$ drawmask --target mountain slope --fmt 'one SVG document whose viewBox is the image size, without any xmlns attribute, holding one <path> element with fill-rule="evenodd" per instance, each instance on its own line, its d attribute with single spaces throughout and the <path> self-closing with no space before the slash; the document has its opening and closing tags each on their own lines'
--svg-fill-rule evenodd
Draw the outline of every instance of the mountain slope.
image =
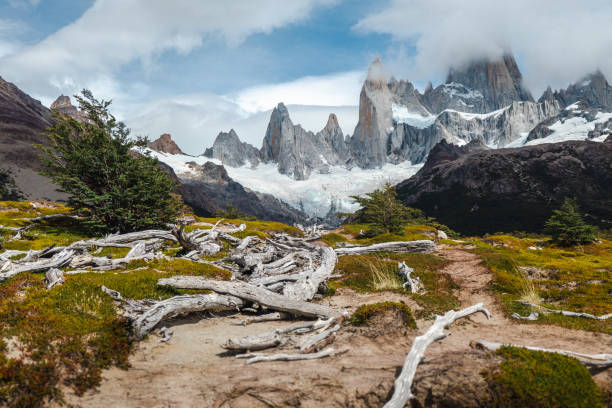
<svg viewBox="0 0 612 408">
<path fill-rule="evenodd" d="M 541 231 L 545 221 L 562 202 L 565 197 L 576 197 L 589 222 L 610 228 L 612 217 L 612 137 L 607 142 L 575 141 L 509 149 L 465 150 L 442 141 L 432 151 L 425 165 L 416 175 L 397 186 L 398 195 L 405 204 L 419 208 L 454 229 L 466 234 L 479 234 L 503 231 Z"/>
<path fill-rule="evenodd" d="M 46 137 L 42 134 L 51 123 L 52 117 L 51 111 L 40 103 L 23 92 L 13 84 L 6 81 L 0 77 L 0 166 L 11 171 L 18 188 L 25 194 L 26 198 L 35 200 L 42 199 L 57 200 L 63 198 L 63 195 L 55 191 L 56 187 L 46 178 L 38 174 L 41 164 L 38 157 L 39 151 L 32 145 L 46 143 Z"/>
</svg>

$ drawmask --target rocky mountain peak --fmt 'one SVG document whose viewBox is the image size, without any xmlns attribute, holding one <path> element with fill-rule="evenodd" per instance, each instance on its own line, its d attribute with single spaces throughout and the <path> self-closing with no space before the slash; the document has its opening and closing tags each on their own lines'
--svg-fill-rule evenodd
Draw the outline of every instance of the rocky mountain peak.
<svg viewBox="0 0 612 408">
<path fill-rule="evenodd" d="M 204 156 L 220 160 L 222 163 L 232 167 L 240 167 L 249 162 L 253 168 L 259 164 L 261 158 L 260 153 L 254 146 L 245 142 L 241 142 L 237 133 L 232 128 L 228 133 L 220 132 L 214 142 L 212 148 L 206 149 Z"/>
<path fill-rule="evenodd" d="M 51 104 L 50 109 L 55 109 L 59 110 L 63 108 L 72 107 L 77 108 L 72 105 L 72 104 L 69 96 L 66 96 L 62 94 Z"/>
<path fill-rule="evenodd" d="M 570 85 L 567 89 L 556 92 L 555 97 L 562 102 L 563 106 L 568 106 L 578 101 L 582 101 L 592 108 L 601 109 L 609 111 L 612 110 L 612 88 L 601 71 L 598 70 L 586 76 L 576 83 Z"/>
<path fill-rule="evenodd" d="M 522 86 L 522 75 L 513 56 L 507 54 L 498 59 L 480 59 L 460 68 L 454 67 L 450 69 L 445 84 L 439 86 L 433 90 L 425 93 L 424 97 L 425 103 L 432 112 L 438 113 L 445 109 L 452 109 L 465 112 L 480 113 L 486 113 L 506 107 L 515 101 L 533 101 L 532 94 Z"/>
<path fill-rule="evenodd" d="M 170 154 L 174 155 L 179 154 L 185 155 L 178 146 L 173 140 L 170 134 L 164 132 L 159 138 L 154 141 L 149 143 L 148 147 L 158 152 Z"/>
<path fill-rule="evenodd" d="M 332 132 L 339 130 L 340 128 L 337 117 L 334 113 L 330 113 L 326 126 L 325 125 L 324 130 L 331 133 Z"/>
<path fill-rule="evenodd" d="M 368 69 L 368 73 L 366 79 L 366 81 L 370 83 L 370 86 L 378 88 L 384 87 L 389 79 L 389 76 L 384 66 L 380 57 L 376 57 L 374 61 L 370 65 Z"/>
<path fill-rule="evenodd" d="M 63 115 L 67 115 L 78 121 L 82 122 L 87 120 L 86 115 L 83 111 L 81 111 L 75 106 L 71 102 L 70 97 L 62 94 L 51 104 L 50 109 L 58 112 Z"/>
</svg>

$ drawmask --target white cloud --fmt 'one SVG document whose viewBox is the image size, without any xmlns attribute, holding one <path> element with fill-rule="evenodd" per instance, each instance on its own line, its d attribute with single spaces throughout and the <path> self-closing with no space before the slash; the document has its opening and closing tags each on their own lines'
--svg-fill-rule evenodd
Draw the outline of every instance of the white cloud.
<svg viewBox="0 0 612 408">
<path fill-rule="evenodd" d="M 35 7 L 39 5 L 41 0 L 8 0 L 10 5 L 15 8 L 24 8 Z"/>
<path fill-rule="evenodd" d="M 6 19 L 0 19 L 0 59 L 4 56 L 14 53 L 20 46 L 20 44 L 16 37 L 24 32 L 29 28 L 23 23 L 18 21 Z"/>
<path fill-rule="evenodd" d="M 357 103 L 361 86 L 365 77 L 365 73 L 360 71 L 347 72 L 323 76 L 311 76 L 300 78 L 294 81 L 278 84 L 267 84 L 246 89 L 234 95 L 229 95 L 228 99 L 235 101 L 241 108 L 248 112 L 254 112 L 271 109 L 280 102 L 287 104 L 304 105 L 349 106 Z"/>
<path fill-rule="evenodd" d="M 307 17 L 315 7 L 331 5 L 338 0 L 293 0 L 289 2 L 281 0 L 233 0 L 229 2 L 209 1 L 196 3 L 191 0 L 97 0 L 79 19 L 36 44 L 22 49 L 18 52 L 0 59 L 0 72 L 26 90 L 48 98 L 61 92 L 71 94 L 84 87 L 90 87 L 91 82 L 110 81 L 119 68 L 128 63 L 138 61 L 148 65 L 163 52 L 172 51 L 185 55 L 205 41 L 220 40 L 232 45 L 238 44 L 251 34 L 262 32 L 266 33 Z M 113 95 L 99 95 L 106 98 Z"/>
<path fill-rule="evenodd" d="M 612 7 L 612 2 L 605 0 L 593 0 L 586 2 L 578 2 L 574 0 L 519 0 L 507 1 L 473 0 L 454 1 L 442 0 L 392 0 L 390 4 L 381 11 L 364 18 L 355 26 L 355 30 L 390 34 L 401 43 L 416 46 L 416 57 L 398 73 L 419 81 L 426 81 L 434 77 L 443 78 L 448 67 L 464 64 L 475 58 L 500 56 L 505 50 L 512 50 L 517 57 L 524 73 L 526 85 L 539 92 L 548 84 L 558 87 L 563 87 L 599 67 L 608 78 L 612 79 Z"/>
</svg>

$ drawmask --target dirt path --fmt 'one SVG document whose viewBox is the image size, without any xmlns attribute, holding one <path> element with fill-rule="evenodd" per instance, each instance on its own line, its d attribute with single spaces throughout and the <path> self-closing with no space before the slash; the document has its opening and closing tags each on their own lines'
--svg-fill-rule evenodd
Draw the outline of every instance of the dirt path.
<svg viewBox="0 0 612 408">
<path fill-rule="evenodd" d="M 168 344 L 160 344 L 154 335 L 140 343 L 131 361 L 132 367 L 126 371 L 115 369 L 107 370 L 98 391 L 91 391 L 81 398 L 69 394 L 68 403 L 85 407 L 254 407 L 379 407 L 386 401 L 398 368 L 402 364 L 415 336 L 426 331 L 431 321 L 418 321 L 419 332 L 407 332 L 392 321 L 383 322 L 373 329 L 344 328 L 332 347 L 350 350 L 342 355 L 320 360 L 296 362 L 272 362 L 249 365 L 223 353 L 221 346 L 228 337 L 241 336 L 268 331 L 288 324 L 284 322 L 263 323 L 246 327 L 230 325 L 241 316 L 226 316 L 213 318 L 190 317 L 172 321 L 174 335 Z M 589 353 L 611 352 L 612 336 L 572 330 L 551 326 L 522 324 L 506 318 L 492 296 L 485 290 L 492 277 L 476 255 L 461 249 L 442 247 L 438 253 L 453 261 L 443 269 L 460 287 L 457 293 L 463 307 L 482 301 L 493 315 L 490 321 L 479 315 L 456 323 L 451 329 L 452 335 L 428 348 L 426 361 L 416 374 L 421 378 L 430 377 L 437 381 L 441 371 L 440 363 L 449 364 L 458 359 L 471 366 L 459 367 L 479 372 L 478 356 L 467 362 L 464 356 L 472 352 L 469 347 L 470 341 L 478 339 L 554 348 L 561 348 Z M 384 300 L 403 300 L 412 307 L 417 307 L 409 297 L 387 293 L 367 294 L 345 291 L 323 302 L 350 311 L 360 304 Z M 599 383 L 612 383 L 612 376 L 609 370 L 595 377 Z"/>
</svg>

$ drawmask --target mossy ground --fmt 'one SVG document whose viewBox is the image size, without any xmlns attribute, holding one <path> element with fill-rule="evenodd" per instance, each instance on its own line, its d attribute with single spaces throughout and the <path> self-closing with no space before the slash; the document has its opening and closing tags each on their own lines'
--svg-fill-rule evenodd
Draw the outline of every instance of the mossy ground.
<svg viewBox="0 0 612 408">
<path fill-rule="evenodd" d="M 575 359 L 552 353 L 537 352 L 519 348 L 509 347 L 503 347 L 496 353 L 504 358 L 500 366 L 492 373 L 482 373 L 489 383 L 492 395 L 490 406 L 496 408 L 604 408 L 603 395 L 585 367 Z"/>
<path fill-rule="evenodd" d="M 612 241 L 604 240 L 600 242 L 580 247 L 564 248 L 553 246 L 546 237 L 526 237 L 520 238 L 508 235 L 498 235 L 476 239 L 472 242 L 476 248 L 472 250 L 480 255 L 495 277 L 492 288 L 499 298 L 501 303 L 508 314 L 516 312 L 526 316 L 533 309 L 516 301 L 526 296 L 541 301 L 541 305 L 548 308 L 601 315 L 612 313 Z M 594 331 L 612 334 L 612 319 L 600 321 L 584 318 L 541 313 L 541 317 L 536 322 L 525 322 L 532 324 L 553 324 L 575 329 Z"/>
<path fill-rule="evenodd" d="M 400 302 L 379 302 L 377 303 L 362 305 L 354 312 L 350 319 L 351 324 L 355 326 L 360 326 L 367 325 L 370 320 L 375 316 L 390 311 L 396 311 L 401 317 L 403 324 L 406 328 L 415 329 L 417 328 L 416 322 L 409 307 L 405 304 Z"/>
<path fill-rule="evenodd" d="M 371 229 L 371 224 L 346 224 L 339 228 L 337 233 L 331 233 L 323 236 L 322 240 L 331 246 L 336 246 L 342 242 L 348 242 L 359 245 L 368 245 L 385 242 L 400 241 L 407 241 L 433 239 L 436 233 L 436 228 L 426 225 L 418 224 L 403 226 L 401 233 L 395 234 L 387 233 L 365 238 L 359 238 L 360 231 L 367 231 Z"/>
<path fill-rule="evenodd" d="M 343 275 L 330 281 L 329 286 L 332 291 L 343 287 L 352 289 L 361 292 L 373 292 L 389 290 L 405 294 L 413 298 L 422 308 L 416 312 L 417 317 L 429 318 L 436 314 L 440 314 L 459 306 L 459 302 L 452 292 L 457 287 L 448 276 L 438 271 L 450 262 L 435 254 L 402 254 L 386 252 L 382 252 L 374 254 L 355 256 L 340 256 L 334 273 Z M 413 294 L 401 288 L 401 279 L 398 272 L 398 262 L 404 262 L 415 270 L 412 276 L 419 277 L 425 289 L 424 294 Z M 377 281 L 376 272 L 377 268 L 393 276 L 400 284 L 398 288 L 394 289 L 385 288 L 380 290 L 376 286 Z"/>
<path fill-rule="evenodd" d="M 197 275 L 222 280 L 230 279 L 230 273 L 213 266 L 181 259 L 146 261 L 132 261 L 126 268 L 99 273 L 87 273 L 65 276 L 66 283 L 47 291 L 43 283 L 44 274 L 21 274 L 0 284 L 0 406 L 34 407 L 47 405 L 51 401 L 62 402 L 61 387 L 69 387 L 79 394 L 99 383 L 102 370 L 111 366 L 127 368 L 129 354 L 132 348 L 129 325 L 120 315 L 112 299 L 99 289 L 102 285 L 118 291 L 126 298 L 159 300 L 194 291 L 157 286 L 157 279 L 178 275 Z M 2 248 L 24 250 L 45 248 L 51 244 L 66 245 L 79 240 L 90 239 L 76 220 L 58 218 L 37 223 L 22 233 L 21 240 L 7 240 L 16 233 L 9 230 L 0 231 Z M 51 203 L 0 202 L 0 225 L 15 227 L 27 226 L 32 223 L 23 219 L 58 213 L 70 213 L 69 208 Z M 236 237 L 254 235 L 265 238 L 269 232 L 282 231 L 300 235 L 299 229 L 278 223 L 260 222 L 248 222 L 247 230 L 237 233 Z M 117 258 L 124 257 L 129 250 L 124 248 L 90 248 L 96 255 Z M 163 253 L 169 256 L 177 255 L 182 249 L 173 243 L 167 243 Z M 220 259 L 227 255 L 229 243 L 225 242 L 225 250 L 210 259 Z M 241 220 L 227 220 L 240 225 Z M 218 220 L 204 220 L 213 223 Z"/>
</svg>

